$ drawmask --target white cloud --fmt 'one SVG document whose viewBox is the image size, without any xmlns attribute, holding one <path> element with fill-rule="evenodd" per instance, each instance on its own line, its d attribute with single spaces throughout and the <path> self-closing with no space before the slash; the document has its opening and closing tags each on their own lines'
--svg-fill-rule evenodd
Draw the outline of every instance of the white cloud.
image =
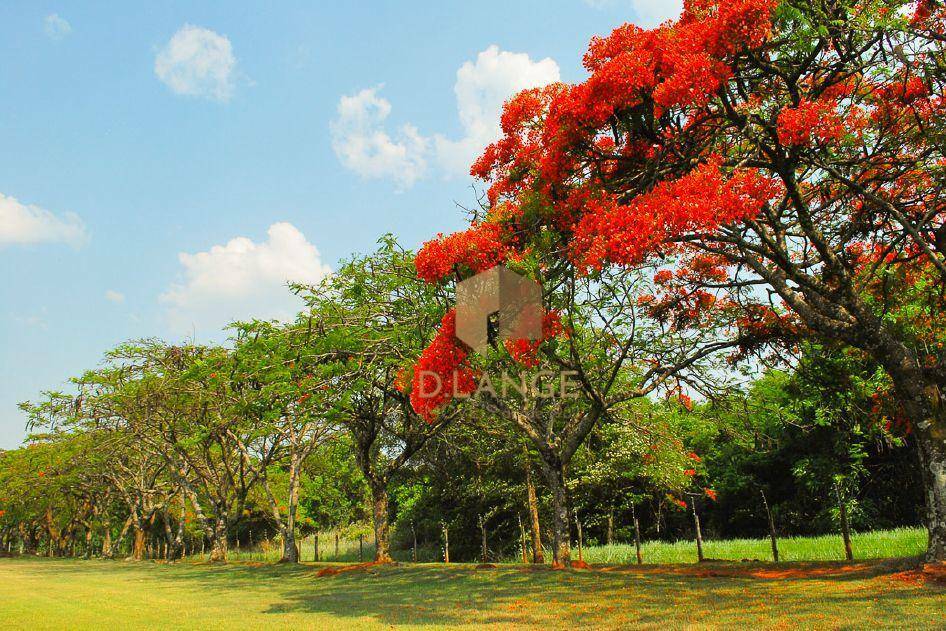
<svg viewBox="0 0 946 631">
<path fill-rule="evenodd" d="M 14 198 L 0 193 L 0 247 L 11 244 L 64 243 L 77 247 L 84 245 L 88 240 L 88 235 L 82 221 L 76 214 L 69 212 L 59 215 L 34 205 L 24 205 Z"/>
<path fill-rule="evenodd" d="M 70 23 L 55 13 L 45 16 L 43 23 L 45 35 L 54 40 L 59 40 L 70 34 L 72 30 Z"/>
<path fill-rule="evenodd" d="M 233 54 L 231 42 L 227 37 L 210 30 L 185 23 L 156 55 L 154 70 L 159 79 L 164 83 L 176 94 L 201 97 L 221 101 L 230 100 L 235 87 L 237 61 Z"/>
<path fill-rule="evenodd" d="M 122 293 L 115 290 L 109 289 L 104 294 L 105 298 L 110 302 L 117 304 L 123 304 L 125 301 L 125 295 Z"/>
<path fill-rule="evenodd" d="M 455 90 L 460 121 L 465 134 L 460 140 L 450 140 L 441 135 L 434 137 L 438 161 L 448 174 L 467 174 L 472 163 L 487 145 L 501 138 L 500 119 L 503 105 L 511 96 L 525 89 L 544 86 L 561 80 L 559 65 L 549 57 L 534 63 L 526 53 L 514 53 L 500 50 L 497 46 L 493 45 L 478 54 L 475 62 L 467 61 L 458 69 Z"/>
<path fill-rule="evenodd" d="M 391 111 L 391 103 L 377 94 L 382 86 L 364 89 L 352 96 L 342 96 L 338 105 L 336 118 L 330 125 L 333 149 L 344 166 L 366 178 L 386 178 L 394 180 L 400 189 L 409 188 L 425 173 L 427 166 L 425 155 L 428 143 L 411 124 L 401 126 L 393 139 L 384 129 L 384 124 Z"/>
<path fill-rule="evenodd" d="M 188 334 L 194 330 L 204 336 L 213 335 L 232 321 L 251 318 L 272 319 L 289 319 L 302 307 L 301 303 L 288 289 L 287 282 L 316 283 L 330 273 L 330 268 L 322 262 L 319 251 L 299 230 L 289 223 L 276 223 L 269 227 L 267 241 L 258 244 L 245 237 L 237 237 L 222 245 L 213 246 L 209 251 L 193 254 L 181 253 L 178 258 L 183 268 L 182 281 L 174 284 L 160 296 L 160 302 L 166 306 L 166 316 L 169 324 L 175 334 Z"/>
<path fill-rule="evenodd" d="M 13 319 L 15 322 L 23 327 L 30 328 L 34 328 L 42 330 L 47 330 L 49 325 L 47 317 L 48 317 L 48 311 L 46 307 L 41 307 L 39 311 L 31 314 L 19 315 L 13 315 Z"/>
<path fill-rule="evenodd" d="M 653 27 L 669 19 L 674 19 L 679 17 L 683 9 L 683 0 L 583 0 L 586 4 L 594 8 L 599 9 L 618 7 L 629 5 L 633 11 L 635 19 L 629 20 L 642 27 Z"/>
<path fill-rule="evenodd" d="M 520 90 L 547 85 L 560 79 L 559 65 L 549 57 L 535 62 L 527 54 L 503 51 L 494 45 L 479 53 L 475 61 L 467 61 L 458 70 L 454 89 L 463 135 L 457 139 L 448 138 L 442 134 L 425 137 L 411 124 L 401 126 L 393 138 L 385 129 L 384 124 L 392 109 L 390 102 L 378 95 L 379 87 L 366 89 L 354 95 L 341 97 L 338 107 L 338 115 L 331 125 L 334 151 L 344 166 L 364 177 L 392 179 L 400 189 L 409 188 L 427 173 L 430 158 L 446 176 L 467 174 L 472 162 L 486 146 L 501 137 L 500 118 L 503 103 Z"/>
</svg>

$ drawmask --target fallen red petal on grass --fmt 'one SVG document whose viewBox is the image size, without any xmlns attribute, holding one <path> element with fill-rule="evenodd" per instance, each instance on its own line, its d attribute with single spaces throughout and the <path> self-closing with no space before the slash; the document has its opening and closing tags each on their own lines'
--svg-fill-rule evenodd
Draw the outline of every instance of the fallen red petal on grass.
<svg viewBox="0 0 946 631">
<path fill-rule="evenodd" d="M 373 561 L 375 562 L 370 562 L 347 566 L 323 568 L 316 573 L 317 578 L 318 577 L 334 576 L 345 572 L 358 571 L 384 565 L 395 565 L 395 563 L 390 561 Z"/>
</svg>

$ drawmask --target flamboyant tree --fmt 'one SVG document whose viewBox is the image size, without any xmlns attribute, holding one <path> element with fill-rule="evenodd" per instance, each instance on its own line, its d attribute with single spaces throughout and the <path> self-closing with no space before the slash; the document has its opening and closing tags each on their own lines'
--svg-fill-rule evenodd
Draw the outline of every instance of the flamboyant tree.
<svg viewBox="0 0 946 631">
<path fill-rule="evenodd" d="M 490 414 L 514 425 L 536 450 L 543 480 L 551 495 L 553 564 L 560 567 L 570 565 L 570 528 L 567 475 L 571 461 L 602 418 L 624 415 L 630 402 L 659 392 L 680 397 L 683 384 L 702 390 L 707 385 L 701 376 L 710 370 L 717 353 L 733 344 L 730 340 L 718 341 L 711 335 L 716 323 L 705 322 L 705 330 L 699 334 L 672 327 L 648 314 L 649 306 L 639 303 L 640 292 L 651 286 L 649 266 L 626 273 L 600 273 L 593 279 L 577 274 L 574 268 L 559 267 L 547 252 L 533 251 L 507 265 L 542 282 L 546 288 L 544 299 L 547 312 L 543 340 L 509 340 L 473 354 L 455 337 L 453 311 L 447 314 L 436 338 L 417 360 L 410 394 L 416 409 L 428 419 L 436 419 L 453 399 L 469 394 Z M 438 385 L 458 383 L 456 390 Z M 429 254 L 425 248 L 418 261 Z"/>
<path fill-rule="evenodd" d="M 605 269 L 635 269 L 646 262 L 663 263 L 654 279 L 661 289 L 639 301 L 678 330 L 701 330 L 707 317 L 730 323 L 717 334 L 742 342 L 744 352 L 806 336 L 855 348 L 882 365 L 890 379 L 894 410 L 910 424 L 925 480 L 930 560 L 946 558 L 946 369 L 943 282 L 946 278 L 944 107 L 946 14 L 940 2 L 892 0 L 687 0 L 681 18 L 648 31 L 628 24 L 592 41 L 583 61 L 589 77 L 576 85 L 558 84 L 522 92 L 505 104 L 501 137 L 473 164 L 472 173 L 488 183 L 489 210 L 465 231 L 430 242 L 416 259 L 420 276 L 435 281 L 546 253 L 556 261 L 550 270 L 571 270 L 594 279 Z M 437 353 L 446 368 L 460 370 L 465 357 L 461 352 Z M 450 349 L 452 344 L 437 340 L 433 347 Z"/>
</svg>

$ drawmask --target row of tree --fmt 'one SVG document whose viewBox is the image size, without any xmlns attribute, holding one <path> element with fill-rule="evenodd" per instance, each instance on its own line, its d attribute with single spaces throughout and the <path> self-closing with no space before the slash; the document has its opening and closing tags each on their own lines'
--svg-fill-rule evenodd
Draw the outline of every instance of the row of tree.
<svg viewBox="0 0 946 631">
<path fill-rule="evenodd" d="M 377 253 L 351 260 L 321 287 L 295 287 L 307 307 L 293 323 L 240 323 L 230 347 L 169 346 L 154 340 L 130 344 L 112 351 L 103 367 L 76 379 L 77 393 L 54 393 L 24 409 L 49 441 L 78 439 L 96 475 L 67 482 L 74 521 L 94 536 L 105 488 L 124 503 L 125 521 L 136 536 L 158 522 L 170 534 L 192 513 L 218 561 L 258 494 L 293 561 L 302 487 L 315 454 L 344 444 L 366 489 L 379 560 L 390 559 L 390 517 L 432 495 L 413 491 L 405 479 L 440 479 L 444 503 L 466 497 L 484 541 L 496 505 L 483 498 L 502 493 L 504 454 L 540 480 L 554 563 L 569 565 L 573 527 L 583 514 L 572 489 L 587 458 L 588 481 L 600 479 L 607 507 L 624 493 L 633 508 L 639 492 L 684 505 L 684 493 L 716 494 L 707 463 L 747 476 L 755 454 L 791 456 L 791 476 L 798 515 L 811 514 L 803 498 L 882 466 L 901 467 L 906 461 L 893 446 L 906 441 L 918 459 L 902 481 L 920 480 L 931 560 L 946 560 L 946 351 L 946 169 L 944 109 L 946 9 L 929 0 L 781 0 L 688 0 L 681 18 L 647 31 L 628 24 L 592 41 L 584 58 L 587 80 L 524 91 L 505 104 L 501 136 L 472 167 L 489 188 L 467 230 L 433 239 L 414 256 L 386 237 Z M 490 345 L 475 351 L 457 337 L 456 284 L 501 265 L 542 285 L 542 335 L 510 340 L 502 317 L 486 327 Z M 54 509 L 40 516 L 16 495 L 0 523 L 5 532 L 46 528 L 48 545 L 59 546 Z M 746 479 L 718 479 L 733 490 L 725 532 L 757 503 Z M 471 466 L 455 478 L 465 491 L 452 490 L 435 471 L 458 454 Z M 539 550 L 540 494 L 527 491 L 531 527 Z M 702 438 L 674 418 L 713 419 Z M 744 380 L 778 363 L 790 367 L 747 387 Z M 785 463 L 755 460 L 756 474 L 785 472 Z M 900 504 L 903 521 L 914 511 Z M 27 492 L 36 480 L 19 479 Z"/>
</svg>

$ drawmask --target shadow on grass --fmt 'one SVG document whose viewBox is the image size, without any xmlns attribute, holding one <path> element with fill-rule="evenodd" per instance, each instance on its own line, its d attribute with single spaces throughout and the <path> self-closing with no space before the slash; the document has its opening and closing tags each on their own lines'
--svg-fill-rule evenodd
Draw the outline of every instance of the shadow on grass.
<svg viewBox="0 0 946 631">
<path fill-rule="evenodd" d="M 277 565 L 243 563 L 226 565 L 37 560 L 29 563 L 31 572 L 64 575 L 106 571 L 117 581 L 145 576 L 156 581 L 191 582 L 202 598 L 243 591 L 250 607 L 255 593 L 264 588 L 268 596 L 263 614 L 326 614 L 345 620 L 363 619 L 387 625 L 437 625 L 486 624 L 576 628 L 658 624 L 672 622 L 735 624 L 749 620 L 814 620 L 827 615 L 844 624 L 846 612 L 871 610 L 894 619 L 904 611 L 910 613 L 917 591 L 903 586 L 877 590 L 877 579 L 904 569 L 905 562 L 867 562 L 851 565 L 830 563 L 756 564 L 713 563 L 697 566 L 613 566 L 584 571 L 559 572 L 525 566 L 505 566 L 484 571 L 461 565 L 384 565 L 318 578 L 315 573 L 331 564 Z"/>
</svg>

